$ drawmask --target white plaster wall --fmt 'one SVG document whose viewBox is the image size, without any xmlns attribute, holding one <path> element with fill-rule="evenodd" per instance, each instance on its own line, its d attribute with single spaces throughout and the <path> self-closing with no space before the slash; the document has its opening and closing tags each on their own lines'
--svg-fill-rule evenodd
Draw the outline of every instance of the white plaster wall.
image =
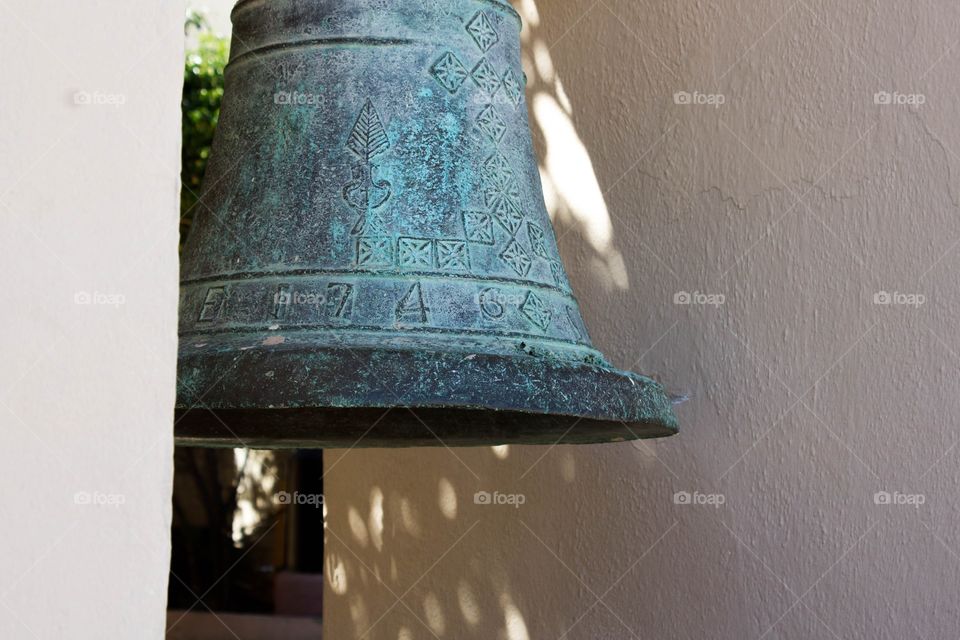
<svg viewBox="0 0 960 640">
<path fill-rule="evenodd" d="M 0 4 L 0 264 L 5 302 L 0 331 L 0 449 L 4 457 L 0 495 L 0 639 L 162 639 L 169 555 L 170 498 L 172 487 L 172 420 L 175 391 L 180 103 L 182 82 L 183 4 L 177 1 L 142 0 L 107 1 L 3 0 Z"/>
<path fill-rule="evenodd" d="M 666 639 L 955 638 L 960 625 L 960 571 L 958 414 L 960 218 L 956 177 L 960 168 L 958 4 L 954 2 L 700 1 L 600 0 L 517 0 L 528 21 L 525 62 L 545 181 L 566 263 L 596 342 L 618 365 L 658 375 L 673 393 L 691 398 L 678 409 L 684 432 L 670 441 L 592 447 L 330 452 L 327 457 L 328 559 L 325 630 L 328 638 L 427 639 Z M 474 505 L 477 490 L 524 494 L 521 509 Z M 873 304 L 880 291 L 924 295 L 919 307 Z M 679 91 L 724 95 L 721 107 L 675 104 Z M 673 304 L 678 291 L 726 296 L 722 306 Z M 880 91 L 924 94 L 920 106 L 875 104 Z M 713 496 L 720 506 L 677 505 L 676 492 Z M 877 505 L 878 491 L 907 496 L 923 505 Z"/>
</svg>

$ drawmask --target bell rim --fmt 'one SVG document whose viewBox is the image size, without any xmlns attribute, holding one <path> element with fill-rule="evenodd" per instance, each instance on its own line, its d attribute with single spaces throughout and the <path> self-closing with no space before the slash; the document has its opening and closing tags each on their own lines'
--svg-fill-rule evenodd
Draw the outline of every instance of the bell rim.
<svg viewBox="0 0 960 640">
<path fill-rule="evenodd" d="M 576 426 L 560 420 L 570 416 L 532 414 L 517 412 L 504 412 L 487 409 L 415 409 L 416 419 L 381 424 L 386 427 L 431 425 L 468 422 L 475 426 L 479 416 L 496 418 L 488 424 L 492 430 L 471 435 L 435 428 L 402 437 L 369 435 L 352 437 L 301 435 L 278 436 L 261 432 L 258 425 L 265 421 L 276 422 L 300 420 L 305 417 L 320 420 L 338 422 L 363 417 L 373 422 L 386 413 L 395 414 L 407 411 L 406 407 L 387 408 L 313 409 L 299 410 L 178 410 L 177 414 L 185 428 L 179 426 L 175 441 L 180 446 L 211 448 L 249 448 L 263 450 L 434 448 L 467 448 L 505 446 L 540 446 L 606 444 L 670 437 L 678 434 L 678 429 L 655 422 L 623 423 L 579 418 Z M 517 428 L 520 423 L 534 434 Z M 186 418 L 187 411 L 194 419 Z"/>
<path fill-rule="evenodd" d="M 458 447 L 539 444 L 594 444 L 666 437 L 678 433 L 678 422 L 663 386 L 648 377 L 603 365 L 526 356 L 372 347 L 285 347 L 279 345 L 240 352 L 208 346 L 181 350 L 175 430 L 177 444 L 193 446 L 270 448 L 394 448 L 439 446 Z"/>
</svg>

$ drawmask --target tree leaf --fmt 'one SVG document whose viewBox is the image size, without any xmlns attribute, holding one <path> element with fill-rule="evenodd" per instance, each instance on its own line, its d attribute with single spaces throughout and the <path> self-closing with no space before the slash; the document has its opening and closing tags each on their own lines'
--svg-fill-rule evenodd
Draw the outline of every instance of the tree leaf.
<svg viewBox="0 0 960 640">
<path fill-rule="evenodd" d="M 369 98 L 365 104 L 353 128 L 347 145 L 349 149 L 362 159 L 369 162 L 378 154 L 389 148 L 390 143 L 380 117 Z"/>
</svg>

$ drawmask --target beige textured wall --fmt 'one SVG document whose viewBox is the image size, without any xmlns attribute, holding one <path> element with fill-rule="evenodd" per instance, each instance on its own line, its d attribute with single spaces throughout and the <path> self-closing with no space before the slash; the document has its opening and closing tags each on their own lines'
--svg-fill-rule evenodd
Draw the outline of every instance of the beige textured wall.
<svg viewBox="0 0 960 640">
<path fill-rule="evenodd" d="M 172 419 L 175 394 L 179 156 L 183 42 L 183 3 L 157 0 L 1 0 L 0 5 L 0 265 L 4 302 L 0 333 L 0 449 L 4 458 L 0 484 L 0 638 L 7 640 L 160 640 L 163 636 L 169 552 L 172 479 Z"/>
<path fill-rule="evenodd" d="M 691 398 L 679 408 L 684 433 L 673 440 L 597 447 L 332 452 L 327 456 L 328 572 L 325 631 L 330 638 L 426 639 L 769 638 L 954 638 L 960 626 L 957 417 L 960 413 L 957 267 L 960 263 L 958 83 L 960 6 L 953 2 L 730 1 L 517 0 L 528 24 L 525 61 L 545 181 L 564 256 L 596 343 L 619 365 L 659 375 L 673 393 Z M 521 508 L 474 505 L 478 489 L 526 496 Z M 676 92 L 687 92 L 706 104 L 675 104 Z M 676 505 L 678 491 L 710 504 Z M 695 305 L 674 304 L 679 292 L 690 292 Z M 876 504 L 882 490 L 903 504 Z M 892 304 L 874 304 L 880 292 L 889 293 Z M 888 105 L 877 92 L 898 93 Z"/>
</svg>

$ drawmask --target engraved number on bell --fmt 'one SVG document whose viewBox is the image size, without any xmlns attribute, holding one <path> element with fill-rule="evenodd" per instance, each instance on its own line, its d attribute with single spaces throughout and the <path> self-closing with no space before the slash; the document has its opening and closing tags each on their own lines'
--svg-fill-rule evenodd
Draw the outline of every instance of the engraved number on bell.
<svg viewBox="0 0 960 640">
<path fill-rule="evenodd" d="M 428 323 L 428 318 L 429 308 L 426 306 L 422 287 L 420 283 L 416 283 L 405 294 L 398 303 L 396 311 L 396 317 L 398 322 L 413 322 L 423 324 Z"/>
<path fill-rule="evenodd" d="M 354 295 L 354 286 L 349 284 L 337 283 L 332 283 L 328 285 L 327 300 L 332 318 L 342 318 L 349 317 L 352 312 L 352 308 Z"/>
<path fill-rule="evenodd" d="M 279 285 L 274 296 L 274 302 L 271 317 L 277 320 L 281 320 L 285 318 L 292 303 L 292 293 L 290 285 Z"/>
<path fill-rule="evenodd" d="M 213 287 L 208 290 L 201 307 L 200 313 L 198 319 L 199 322 L 210 322 L 216 320 L 220 315 L 226 299 L 226 287 Z"/>
<path fill-rule="evenodd" d="M 479 303 L 482 314 L 486 319 L 493 320 L 498 320 L 503 318 L 506 310 L 502 301 L 503 296 L 499 290 L 495 288 L 487 288 L 480 293 L 479 298 Z"/>
</svg>

